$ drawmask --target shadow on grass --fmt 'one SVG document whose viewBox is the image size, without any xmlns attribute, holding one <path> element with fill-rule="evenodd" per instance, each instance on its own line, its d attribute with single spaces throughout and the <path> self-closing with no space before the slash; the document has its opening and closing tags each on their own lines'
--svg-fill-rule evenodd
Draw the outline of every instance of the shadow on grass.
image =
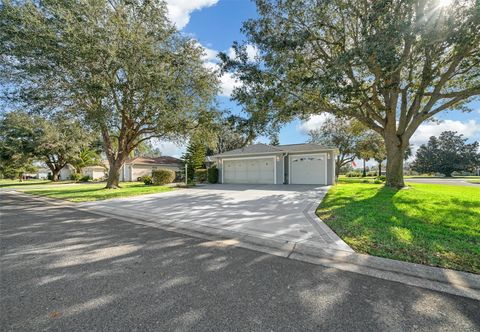
<svg viewBox="0 0 480 332">
<path fill-rule="evenodd" d="M 359 187 L 356 192 L 342 192 L 341 188 L 328 195 L 322 203 L 317 213 L 328 225 L 356 251 L 389 258 L 477 273 L 480 272 L 480 216 L 476 209 L 480 208 L 480 203 L 454 198 L 448 200 L 442 199 L 437 202 L 428 201 L 426 196 L 410 197 L 416 193 L 384 187 L 380 188 L 376 187 L 368 188 Z"/>
</svg>

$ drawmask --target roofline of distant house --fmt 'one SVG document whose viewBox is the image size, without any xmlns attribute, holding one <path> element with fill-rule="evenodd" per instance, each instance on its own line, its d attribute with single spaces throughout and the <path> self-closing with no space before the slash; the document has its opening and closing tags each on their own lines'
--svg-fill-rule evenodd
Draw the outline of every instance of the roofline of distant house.
<svg viewBox="0 0 480 332">
<path fill-rule="evenodd" d="M 222 158 L 233 157 L 244 156 L 265 155 L 287 154 L 300 154 L 311 153 L 326 152 L 333 151 L 339 154 L 339 150 L 336 148 L 323 148 L 321 149 L 308 150 L 292 151 L 287 151 L 283 150 L 264 152 L 239 153 L 235 154 L 228 154 L 228 152 L 225 154 L 220 154 L 212 156 L 210 157 L 215 158 Z"/>
<path fill-rule="evenodd" d="M 140 163 L 132 162 L 134 163 L 128 162 L 126 162 L 125 165 L 134 165 L 151 166 L 160 166 L 177 165 L 181 165 L 182 163 L 180 159 L 178 162 L 166 163 Z"/>
</svg>

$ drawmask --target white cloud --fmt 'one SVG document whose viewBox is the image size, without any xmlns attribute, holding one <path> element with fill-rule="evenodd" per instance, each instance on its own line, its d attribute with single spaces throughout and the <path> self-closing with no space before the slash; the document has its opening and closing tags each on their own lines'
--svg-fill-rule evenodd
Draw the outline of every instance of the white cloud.
<svg viewBox="0 0 480 332">
<path fill-rule="evenodd" d="M 438 136 L 444 131 L 455 131 L 459 134 L 463 134 L 465 138 L 473 139 L 477 134 L 480 134 L 480 123 L 474 120 L 469 120 L 464 122 L 457 120 L 444 120 L 440 122 L 431 122 L 425 123 L 419 126 L 417 130 L 410 140 L 410 143 L 416 146 L 427 143 L 427 142 L 431 136 Z"/>
<path fill-rule="evenodd" d="M 212 49 L 202 46 L 204 50 L 204 55 L 203 55 L 202 59 L 207 62 L 214 62 L 218 61 L 217 54 L 220 53 L 216 50 Z"/>
<path fill-rule="evenodd" d="M 203 8 L 212 6 L 216 4 L 219 0 L 166 0 L 168 12 L 168 15 L 171 21 L 176 25 L 178 29 L 182 29 L 188 24 L 190 17 L 191 13 L 196 10 L 199 10 Z"/>
<path fill-rule="evenodd" d="M 312 130 L 314 130 L 320 128 L 321 126 L 327 119 L 332 117 L 333 116 L 327 113 L 321 113 L 323 114 L 316 115 L 312 115 L 307 121 L 303 121 L 297 128 L 297 130 L 301 132 L 303 134 L 307 134 Z"/>
<path fill-rule="evenodd" d="M 230 97 L 231 94 L 234 88 L 240 84 L 234 77 L 232 73 L 224 73 L 220 78 L 220 84 L 221 90 L 219 94 L 221 96 Z M 213 55 L 218 53 L 217 51 L 210 49 L 206 49 L 206 50 L 204 58 L 205 62 L 205 66 L 215 71 L 220 70 L 219 65 L 215 60 L 219 60 L 214 56 L 207 57 L 208 54 Z"/>
<path fill-rule="evenodd" d="M 248 44 L 246 46 L 246 50 L 247 56 L 250 61 L 253 61 L 258 54 L 258 50 L 254 45 Z M 231 58 L 235 58 L 236 56 L 236 55 L 233 48 L 229 48 L 228 52 L 227 50 L 227 55 Z"/>
</svg>

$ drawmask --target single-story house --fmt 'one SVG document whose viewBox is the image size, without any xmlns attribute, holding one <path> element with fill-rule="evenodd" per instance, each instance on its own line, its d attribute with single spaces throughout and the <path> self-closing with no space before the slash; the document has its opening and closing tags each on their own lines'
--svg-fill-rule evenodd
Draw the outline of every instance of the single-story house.
<svg viewBox="0 0 480 332">
<path fill-rule="evenodd" d="M 82 168 L 82 175 L 84 176 L 88 176 L 93 180 L 103 179 L 107 177 L 108 171 L 108 167 L 100 165 L 95 165 L 97 166 L 89 166 Z"/>
<path fill-rule="evenodd" d="M 335 158 L 338 153 L 338 149 L 326 147 L 316 144 L 294 144 L 273 146 L 264 144 L 254 144 L 243 148 L 225 152 L 214 156 L 217 161 L 217 166 L 219 170 L 219 183 L 226 183 L 251 184 L 311 184 L 330 185 L 335 182 Z"/>
<path fill-rule="evenodd" d="M 51 176 L 51 170 L 48 168 L 41 168 L 37 170 L 36 177 L 38 179 L 48 179 L 50 173 Z"/>
<path fill-rule="evenodd" d="M 182 160 L 173 157 L 167 156 L 162 156 L 153 158 L 147 157 L 137 157 L 126 161 L 120 170 L 120 181 L 136 181 L 139 177 L 147 175 L 152 175 L 152 171 L 158 169 L 170 169 L 176 172 L 178 177 L 180 173 L 183 169 L 183 165 Z"/>
</svg>

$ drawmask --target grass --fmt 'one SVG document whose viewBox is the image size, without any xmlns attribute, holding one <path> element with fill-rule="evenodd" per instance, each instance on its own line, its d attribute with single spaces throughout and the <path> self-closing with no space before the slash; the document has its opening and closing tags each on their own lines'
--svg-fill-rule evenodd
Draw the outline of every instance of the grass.
<svg viewBox="0 0 480 332">
<path fill-rule="evenodd" d="M 20 181 L 18 180 L 4 179 L 0 179 L 0 188 L 5 187 L 15 187 L 33 185 L 41 185 L 51 183 L 51 181 L 49 180 L 35 180 L 37 179 Z"/>
<path fill-rule="evenodd" d="M 473 180 L 468 179 L 467 182 L 474 183 L 476 183 L 480 184 L 480 179 L 476 180 L 478 179 L 471 179 Z"/>
<path fill-rule="evenodd" d="M 349 179 L 341 182 L 332 188 L 317 210 L 318 216 L 328 224 L 342 239 L 358 252 L 394 259 L 476 273 L 480 273 L 480 188 L 460 186 L 428 184 L 409 184 L 411 188 L 400 190 L 392 189 L 379 184 L 363 183 L 356 183 Z"/>
<path fill-rule="evenodd" d="M 173 188 L 162 186 L 148 186 L 142 183 L 134 183 L 126 182 L 120 184 L 122 188 L 116 189 L 105 189 L 105 183 L 91 184 L 82 184 L 67 186 L 56 187 L 48 186 L 41 188 L 29 189 L 21 190 L 25 193 L 49 197 L 51 198 L 62 199 L 74 202 L 80 202 L 101 200 L 113 198 L 125 197 L 158 193 L 174 190 Z"/>
</svg>

